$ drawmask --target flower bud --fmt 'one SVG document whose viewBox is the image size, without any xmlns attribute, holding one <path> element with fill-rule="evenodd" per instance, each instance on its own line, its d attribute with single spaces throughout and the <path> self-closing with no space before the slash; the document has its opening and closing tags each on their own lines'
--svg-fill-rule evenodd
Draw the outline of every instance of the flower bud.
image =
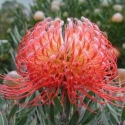
<svg viewBox="0 0 125 125">
<path fill-rule="evenodd" d="M 54 0 L 51 4 L 51 11 L 54 12 L 58 12 L 60 10 L 61 2 L 56 0 Z"/>
<path fill-rule="evenodd" d="M 117 58 L 119 58 L 121 54 L 119 49 L 115 47 L 114 48 L 114 52 Z"/>
<path fill-rule="evenodd" d="M 63 14 L 63 17 L 68 17 L 68 12 L 65 11 Z"/>
<path fill-rule="evenodd" d="M 56 0 L 52 1 L 51 5 L 55 5 L 60 6 L 61 4 L 61 2 Z"/>
<path fill-rule="evenodd" d="M 125 43 L 123 43 L 122 46 L 123 49 L 125 49 Z"/>
<path fill-rule="evenodd" d="M 123 15 L 120 13 L 116 13 L 112 16 L 111 21 L 114 22 L 119 23 L 123 21 Z"/>
<path fill-rule="evenodd" d="M 39 21 L 45 19 L 45 17 L 44 12 L 40 11 L 36 11 L 33 17 L 35 19 L 33 20 Z"/>
<path fill-rule="evenodd" d="M 85 2 L 85 0 L 78 0 L 79 5 L 80 4 L 84 4 Z"/>
<path fill-rule="evenodd" d="M 109 5 L 108 1 L 107 0 L 103 0 L 101 4 L 103 7 L 108 7 Z"/>
<path fill-rule="evenodd" d="M 119 68 L 118 71 L 119 80 L 121 81 L 125 80 L 125 69 Z"/>
<path fill-rule="evenodd" d="M 7 76 L 9 76 L 11 78 L 17 79 L 22 77 L 15 71 L 12 71 L 8 73 Z"/>
<path fill-rule="evenodd" d="M 56 5 L 52 5 L 51 7 L 51 11 L 54 12 L 58 12 L 60 9 L 60 7 Z"/>
<path fill-rule="evenodd" d="M 97 15 L 100 13 L 100 9 L 96 8 L 95 10 L 94 8 L 94 14 Z"/>
<path fill-rule="evenodd" d="M 121 12 L 122 10 L 122 6 L 117 4 L 113 6 L 113 9 L 116 11 Z"/>
<path fill-rule="evenodd" d="M 22 78 L 22 76 L 20 76 L 16 71 L 12 71 L 8 73 L 5 77 L 4 83 L 9 86 L 15 86 L 19 84 L 20 83 L 16 83 L 13 81 L 16 80 Z M 12 81 L 13 78 L 14 80 Z"/>
</svg>

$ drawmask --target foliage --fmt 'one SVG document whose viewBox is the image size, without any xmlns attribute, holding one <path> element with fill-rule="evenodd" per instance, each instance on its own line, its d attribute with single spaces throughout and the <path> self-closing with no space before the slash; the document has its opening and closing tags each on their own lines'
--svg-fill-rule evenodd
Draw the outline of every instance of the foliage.
<svg viewBox="0 0 125 125">
<path fill-rule="evenodd" d="M 25 10 L 25 7 L 21 4 L 15 1 L 5 1 L 2 6 L 0 10 L 0 74 L 3 73 L 4 73 L 13 69 L 15 69 L 15 64 L 13 63 L 13 59 L 11 57 L 13 50 L 16 50 L 18 42 L 17 44 L 17 42 L 13 35 L 14 34 L 13 31 L 15 32 L 15 26 L 23 30 L 20 30 L 20 34 L 24 35 L 26 27 L 24 22 L 26 21 L 26 16 L 23 11 Z M 20 17 L 21 15 L 21 18 L 20 19 L 17 17 Z M 20 40 L 19 38 L 18 40 Z M 21 19 L 21 22 L 20 20 Z"/>
<path fill-rule="evenodd" d="M 0 121 L 1 125 L 46 125 L 118 125 L 122 124 L 125 120 L 125 109 L 119 108 L 108 104 L 104 105 L 100 105 L 91 101 L 91 100 L 87 98 L 83 98 L 86 100 L 86 104 L 88 104 L 88 107 L 92 109 L 94 111 L 92 112 L 89 111 L 83 107 L 77 107 L 73 105 L 70 104 L 68 100 L 64 102 L 64 104 L 63 105 L 60 101 L 60 97 L 56 97 L 53 103 L 49 105 L 47 104 L 46 104 L 43 106 L 37 106 L 29 108 L 23 107 L 19 107 L 21 106 L 17 105 L 18 102 L 14 100 L 13 101 L 3 100 L 5 99 L 0 99 L 0 106 L 1 110 L 0 117 Z"/>
</svg>

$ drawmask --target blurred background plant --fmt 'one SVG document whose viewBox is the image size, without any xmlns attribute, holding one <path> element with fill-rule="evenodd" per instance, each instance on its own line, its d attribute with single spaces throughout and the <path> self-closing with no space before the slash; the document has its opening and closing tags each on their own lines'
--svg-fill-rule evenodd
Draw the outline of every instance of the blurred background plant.
<svg viewBox="0 0 125 125">
<path fill-rule="evenodd" d="M 99 27 L 113 44 L 116 55 L 118 59 L 118 68 L 125 68 L 125 0 L 31 0 L 31 3 L 27 9 L 24 5 L 14 0 L 12 1 L 5 1 L 2 5 L 0 9 L 0 74 L 10 71 L 15 69 L 14 57 L 16 56 L 16 52 L 17 46 L 21 39 L 24 35 L 27 29 L 32 27 L 36 23 L 43 20 L 48 17 L 54 18 L 59 17 L 66 22 L 68 17 L 75 17 L 79 19 L 84 16 L 91 20 L 92 22 L 96 23 Z M 56 125 L 60 124 L 59 120 L 60 110 L 62 113 L 62 105 L 57 97 L 54 103 L 55 106 L 51 105 L 50 106 L 46 105 L 43 107 L 35 107 L 30 109 L 22 108 L 16 105 L 16 101 L 10 101 L 3 99 L 0 100 L 1 113 L 0 116 L 0 125 L 24 125 L 22 124 L 31 125 Z M 68 116 L 63 119 L 66 123 L 62 123 L 61 125 L 76 125 L 83 125 L 87 124 L 92 125 L 112 125 L 123 124 L 125 117 L 125 109 L 119 108 L 109 105 L 104 106 L 96 105 L 90 102 L 92 101 L 87 99 L 87 102 L 90 107 L 95 109 L 99 113 L 95 114 L 91 113 L 84 109 L 82 109 L 83 113 L 81 116 L 78 116 L 77 109 L 73 107 L 68 103 L 66 105 L 66 110 L 70 109 Z M 48 121 L 48 116 L 52 120 Z M 80 119 L 83 121 L 80 123 Z M 75 123 L 77 124 L 72 124 Z"/>
<path fill-rule="evenodd" d="M 17 29 L 16 27 L 18 27 L 19 30 L 20 28 L 20 34 L 24 34 L 26 30 L 25 22 L 27 19 L 27 9 L 24 5 L 19 3 L 15 1 L 5 1 L 2 5 L 0 9 L 0 73 L 4 73 L 8 70 L 11 70 L 15 68 L 15 66 L 12 59 L 12 49 L 16 50 L 18 43 L 14 37 L 13 34 L 14 29 L 18 30 Z"/>
</svg>

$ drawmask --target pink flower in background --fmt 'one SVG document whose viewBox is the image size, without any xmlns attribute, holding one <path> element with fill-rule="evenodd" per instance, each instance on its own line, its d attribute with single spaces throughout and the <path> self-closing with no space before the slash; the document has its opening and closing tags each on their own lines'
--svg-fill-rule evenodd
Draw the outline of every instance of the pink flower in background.
<svg viewBox="0 0 125 125">
<path fill-rule="evenodd" d="M 50 103 L 55 99 L 61 91 L 62 102 L 67 94 L 70 102 L 76 105 L 82 105 L 87 108 L 87 105 L 83 102 L 85 96 L 97 102 L 102 104 L 106 102 L 112 103 L 113 100 L 120 101 L 124 101 L 124 97 L 118 96 L 125 88 L 120 88 L 119 85 L 120 83 L 114 81 L 117 75 L 116 57 L 112 46 L 105 35 L 99 29 L 96 25 L 92 23 L 86 18 L 82 17 L 81 20 L 71 18 L 67 18 L 68 22 L 65 26 L 64 23 L 61 19 L 56 19 L 53 21 L 49 18 L 43 21 L 36 24 L 32 29 L 28 30 L 26 34 L 22 40 L 19 45 L 16 59 L 17 71 L 22 78 L 17 79 L 9 78 L 11 77 L 4 78 L 6 82 L 8 81 L 12 81 L 16 83 L 21 83 L 11 86 L 4 84 L 0 84 L 0 92 L 5 98 L 14 99 L 18 100 L 31 95 L 34 94 L 34 98 L 26 103 L 30 106 L 41 105 Z M 92 91 L 96 95 L 95 97 L 88 94 L 88 91 Z"/>
</svg>

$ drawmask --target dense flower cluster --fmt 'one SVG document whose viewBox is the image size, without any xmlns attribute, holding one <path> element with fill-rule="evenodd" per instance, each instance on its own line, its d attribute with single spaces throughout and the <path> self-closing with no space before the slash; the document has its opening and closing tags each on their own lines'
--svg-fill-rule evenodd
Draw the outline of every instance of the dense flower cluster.
<svg viewBox="0 0 125 125">
<path fill-rule="evenodd" d="M 33 95 L 28 101 L 27 103 L 29 106 L 38 105 L 42 105 L 47 103 L 51 103 L 55 97 L 57 97 L 60 92 L 61 94 L 62 102 L 67 92 L 67 94 L 70 102 L 76 105 L 84 105 L 87 109 L 87 105 L 83 102 L 85 96 L 92 99 L 92 100 L 102 104 L 106 102 L 112 103 L 114 100 L 119 101 L 125 100 L 123 97 L 119 96 L 121 92 L 125 90 L 125 88 L 120 88 L 119 83 L 114 81 L 117 75 L 117 70 L 116 59 L 113 48 L 111 44 L 103 33 L 99 29 L 96 25 L 92 23 L 86 18 L 82 17 L 81 20 L 74 18 L 67 18 L 68 22 L 65 26 L 63 21 L 59 19 L 55 19 L 53 22 L 50 18 L 38 23 L 32 29 L 28 30 L 25 36 L 20 43 L 18 49 L 17 58 L 16 56 L 17 71 L 22 77 L 15 79 L 9 77 L 5 77 L 5 84 L 0 84 L 0 93 L 6 98 L 19 100 L 25 97 Z M 9 81 L 16 83 L 21 83 L 19 84 L 14 84 L 11 86 L 6 83 Z M 92 96 L 88 94 L 88 91 L 92 91 L 96 96 Z"/>
</svg>

